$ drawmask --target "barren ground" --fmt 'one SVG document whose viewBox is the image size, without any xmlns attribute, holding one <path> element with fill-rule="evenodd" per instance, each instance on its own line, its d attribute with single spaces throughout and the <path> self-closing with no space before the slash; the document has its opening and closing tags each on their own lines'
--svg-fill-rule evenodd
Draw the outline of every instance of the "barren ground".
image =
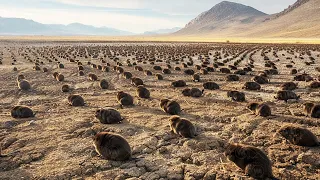
<svg viewBox="0 0 320 180">
<path fill-rule="evenodd" d="M 320 137 L 319 119 L 315 119 L 293 115 L 288 111 L 302 112 L 302 103 L 307 101 L 320 102 L 320 90 L 313 90 L 307 87 L 311 83 L 299 82 L 299 89 L 294 91 L 301 96 L 301 101 L 294 103 L 284 103 L 273 98 L 281 83 L 293 80 L 294 75 L 289 75 L 290 70 L 284 66 L 293 60 L 300 73 L 305 71 L 314 77 L 319 77 L 319 72 L 315 71 L 315 67 L 320 66 L 319 51 L 311 51 L 316 63 L 310 66 L 306 66 L 301 59 L 297 58 L 283 50 L 278 52 L 280 61 L 276 63 L 280 74 L 270 76 L 271 83 L 262 86 L 262 91 L 245 91 L 247 102 L 241 103 L 231 101 L 226 95 L 228 90 L 241 90 L 243 83 L 251 79 L 253 75 L 245 75 L 240 77 L 240 82 L 225 82 L 225 74 L 218 72 L 211 72 L 207 75 L 201 75 L 202 82 L 193 82 L 191 77 L 173 69 L 171 75 L 164 75 L 164 81 L 157 81 L 154 76 L 147 76 L 124 63 L 123 68 L 143 80 L 151 93 L 151 99 L 147 100 L 138 98 L 135 92 L 136 88 L 131 85 L 129 80 L 125 79 L 114 71 L 102 72 L 87 65 L 87 60 L 100 65 L 99 59 L 83 58 L 76 57 L 85 67 L 85 76 L 78 76 L 77 64 L 61 58 L 57 58 L 66 67 L 59 70 L 55 62 L 50 63 L 40 56 L 39 60 L 45 63 L 39 67 L 48 67 L 49 73 L 33 70 L 34 63 L 30 62 L 19 55 L 18 50 L 33 46 L 32 52 L 45 46 L 55 47 L 60 46 L 79 46 L 89 47 L 95 45 L 82 43 L 67 44 L 59 43 L 0 43 L 0 55 L 3 51 L 3 63 L 0 67 L 0 140 L 3 150 L 2 154 L 11 154 L 7 157 L 0 158 L 0 179 L 141 179 L 240 179 L 248 179 L 243 172 L 224 156 L 224 143 L 229 142 L 238 142 L 255 146 L 262 149 L 268 156 L 273 163 L 273 171 L 276 178 L 283 179 L 320 179 L 320 149 L 295 146 L 289 143 L 274 133 L 284 124 L 293 123 L 307 128 Z M 114 162 L 101 159 L 95 152 L 92 141 L 93 133 L 102 131 L 111 131 L 123 135 L 132 147 L 134 160 L 125 162 Z M 185 139 L 174 135 L 169 132 L 168 120 L 170 116 L 162 111 L 158 105 L 161 98 L 168 98 L 177 100 L 183 109 L 181 116 L 190 120 L 196 125 L 199 135 L 194 139 Z M 202 89 L 202 83 L 210 80 L 220 85 L 220 90 L 211 91 L 207 90 L 201 98 L 184 97 L 181 93 L 183 88 L 174 88 L 170 86 L 172 80 L 185 80 L 189 87 L 196 87 Z M 125 119 L 123 123 L 115 125 L 103 125 L 93 116 L 96 109 L 105 107 L 112 107 L 117 109 Z M 265 102 L 270 105 L 274 116 L 270 118 L 257 117 L 245 109 L 246 103 L 252 101 Z M 30 107 L 37 113 L 36 118 L 26 119 L 13 119 L 10 115 L 10 109 L 16 105 L 25 105 Z M 116 100 L 116 93 L 119 89 L 129 93 L 135 97 L 135 106 L 121 109 Z M 68 94 L 81 94 L 87 103 L 85 107 L 70 107 L 67 103 Z M 265 69 L 261 45 L 253 56 L 255 68 L 253 74 Z M 87 75 L 89 71 L 98 75 L 99 79 L 107 79 L 111 87 L 107 90 L 101 90 L 96 82 L 89 81 Z M 16 81 L 17 74 L 24 74 L 26 78 L 32 85 L 32 90 L 26 92 L 18 89 Z M 51 76 L 54 71 L 61 72 L 65 77 L 65 82 L 58 82 Z M 62 84 L 69 84 L 74 89 L 69 93 L 60 92 Z M 152 65 L 142 63 L 137 65 L 156 73 Z M 148 43 L 138 44 L 116 44 L 106 44 L 116 46 L 122 45 L 135 46 L 140 45 L 147 47 Z M 132 57 L 119 56 L 121 63 L 129 59 L 133 62 Z M 17 61 L 15 65 L 11 65 L 12 61 L 10 50 Z M 201 64 L 197 56 L 193 56 L 194 64 Z M 166 66 L 164 62 L 156 62 L 155 65 Z M 116 63 L 107 58 L 103 58 L 113 65 Z M 272 51 L 266 55 L 273 60 Z M 212 48 L 221 45 L 212 43 Z M 238 67 L 243 67 L 247 58 Z M 31 59 L 35 60 L 33 54 L 29 53 Z M 17 67 L 19 71 L 13 71 L 13 67 Z M 292 56 L 292 60 L 285 59 Z"/>
</svg>

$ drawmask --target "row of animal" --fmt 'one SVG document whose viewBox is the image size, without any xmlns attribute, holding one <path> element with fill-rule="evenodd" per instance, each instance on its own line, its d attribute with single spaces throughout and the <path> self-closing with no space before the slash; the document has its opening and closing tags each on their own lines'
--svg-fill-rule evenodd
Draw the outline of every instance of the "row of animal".
<svg viewBox="0 0 320 180">
<path fill-rule="evenodd" d="M 137 87 L 136 93 L 138 97 L 143 98 L 150 98 L 150 92 L 147 88 L 142 85 L 144 85 L 143 81 L 139 78 L 132 78 L 131 80 L 132 84 L 136 85 Z M 304 113 L 308 116 L 314 118 L 320 118 L 320 109 L 319 105 L 312 103 L 305 103 Z M 287 90 L 282 91 L 278 91 L 275 97 L 275 99 L 287 101 L 290 99 L 299 99 L 300 97 L 296 95 L 293 91 Z M 129 94 L 125 93 L 122 91 L 118 93 L 117 98 L 121 106 L 126 106 L 133 105 L 133 97 Z M 182 94 L 185 96 L 197 97 L 201 97 L 204 91 L 197 88 L 187 88 L 182 90 Z M 242 102 L 246 101 L 244 92 L 234 91 L 228 91 L 227 96 L 231 98 L 233 101 Z M 18 85 L 20 89 L 27 90 L 31 88 L 30 82 L 26 81 L 24 75 L 20 74 L 17 78 Z M 69 102 L 74 106 L 84 106 L 84 101 L 82 97 L 78 95 L 73 96 L 69 97 Z M 214 90 L 219 89 L 219 85 L 213 82 L 207 82 L 203 84 L 204 89 Z M 108 80 L 102 79 L 99 84 L 102 89 L 108 89 L 109 85 Z M 182 87 L 186 85 L 185 81 L 180 80 L 172 82 L 173 86 L 178 87 Z M 284 83 L 282 87 L 288 89 L 293 89 L 292 87 L 297 85 L 294 83 Z M 63 85 L 61 89 L 63 93 L 64 92 L 69 92 L 71 88 L 69 85 Z M 89 78 L 93 81 L 98 79 L 95 74 L 90 73 Z M 53 76 L 57 78 L 61 74 L 54 72 Z M 250 108 L 252 110 L 256 110 L 252 107 L 261 107 L 255 105 Z M 256 113 L 259 114 L 269 114 L 267 113 Z M 266 105 L 262 106 L 266 108 Z M 177 112 L 172 114 L 178 114 Z"/>
<path fill-rule="evenodd" d="M 253 146 L 240 144 L 226 143 L 225 156 L 243 170 L 246 175 L 258 179 L 264 179 L 268 178 L 277 179 L 273 176 L 272 169 L 272 163 L 266 154 L 260 149 Z M 118 134 L 107 132 L 99 132 L 93 138 L 93 144 L 97 153 L 104 159 L 116 161 L 126 161 L 131 159 L 132 157 L 131 147 L 127 140 L 122 136 Z M 320 143 L 315 135 L 307 129 L 293 125 L 285 125 L 278 130 L 276 134 L 284 138 L 289 142 L 294 145 L 311 147 L 320 146 Z M 175 115 L 169 118 L 170 133 L 171 132 L 181 137 L 188 138 L 194 138 L 198 135 L 196 130 L 196 126 L 190 121 Z M 99 109 L 95 112 L 95 116 L 102 124 L 113 124 L 120 123 L 123 119 L 121 115 L 117 110 L 110 108 L 106 109 Z M 23 106 L 17 106 L 12 109 L 11 114 L 13 118 L 19 118 L 34 117 L 34 113 L 31 109 Z M 160 104 L 164 111 L 177 112 L 180 107 L 178 103 L 167 100 L 161 100 Z M 251 103 L 247 108 L 258 110 L 259 113 L 266 113 L 270 116 L 271 111 L 269 107 L 263 104 Z M 72 103 L 77 102 L 83 102 L 82 96 L 74 96 L 72 95 L 68 98 Z"/>
</svg>

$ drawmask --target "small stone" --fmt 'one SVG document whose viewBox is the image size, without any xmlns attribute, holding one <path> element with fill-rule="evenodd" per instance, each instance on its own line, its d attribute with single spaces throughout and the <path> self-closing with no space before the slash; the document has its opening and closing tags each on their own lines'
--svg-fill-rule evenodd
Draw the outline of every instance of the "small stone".
<svg viewBox="0 0 320 180">
<path fill-rule="evenodd" d="M 99 155 L 95 150 L 91 150 L 90 153 L 90 157 L 95 157 Z"/>
<path fill-rule="evenodd" d="M 158 149 L 158 152 L 161 154 L 165 154 L 168 150 L 166 147 L 162 147 Z"/>
<path fill-rule="evenodd" d="M 300 101 L 295 99 L 294 99 L 291 99 L 287 100 L 287 103 L 290 104 L 298 103 Z"/>
<path fill-rule="evenodd" d="M 136 164 L 132 162 L 133 163 L 128 162 L 130 163 L 125 163 L 120 166 L 121 169 L 128 169 L 134 167 L 136 167 Z"/>
<path fill-rule="evenodd" d="M 2 126 L 5 128 L 11 128 L 17 125 L 18 124 L 13 121 L 7 121 L 5 122 L 4 122 Z"/>
<path fill-rule="evenodd" d="M 33 120 L 32 119 L 29 123 L 30 126 L 35 125 L 37 123 Z"/>
<path fill-rule="evenodd" d="M 145 154 L 149 154 L 153 152 L 154 150 L 150 148 L 146 148 L 142 150 L 142 153 Z"/>
<path fill-rule="evenodd" d="M 203 180 L 215 180 L 216 178 L 216 172 L 212 171 L 209 171 L 204 175 Z"/>
<path fill-rule="evenodd" d="M 167 178 L 170 180 L 182 180 L 183 178 L 183 171 L 182 167 L 173 167 L 169 169 L 168 172 Z"/>
<path fill-rule="evenodd" d="M 15 138 L 7 138 L 3 143 L 3 149 L 6 149 L 7 148 L 19 139 Z"/>
<path fill-rule="evenodd" d="M 168 172 L 167 168 L 161 167 L 163 168 L 161 168 L 157 171 L 154 172 L 157 173 L 161 178 L 165 178 L 167 176 Z"/>
<path fill-rule="evenodd" d="M 319 166 L 320 164 L 320 158 L 319 160 L 320 155 L 319 153 L 313 152 L 308 151 L 308 152 L 300 154 L 297 158 L 297 161 L 300 162 L 301 162 L 312 165 L 313 166 Z"/>
<path fill-rule="evenodd" d="M 160 177 L 157 173 L 153 172 L 148 172 L 146 173 L 140 177 L 141 179 L 148 180 L 156 180 L 160 179 Z"/>
<path fill-rule="evenodd" d="M 132 154 L 138 154 L 142 153 L 142 152 L 146 147 L 143 145 L 137 145 L 139 146 L 134 146 L 132 150 Z"/>
<path fill-rule="evenodd" d="M 124 171 L 128 176 L 133 177 L 139 177 L 146 172 L 144 168 L 142 167 L 133 167 L 129 169 L 125 169 Z"/>
</svg>

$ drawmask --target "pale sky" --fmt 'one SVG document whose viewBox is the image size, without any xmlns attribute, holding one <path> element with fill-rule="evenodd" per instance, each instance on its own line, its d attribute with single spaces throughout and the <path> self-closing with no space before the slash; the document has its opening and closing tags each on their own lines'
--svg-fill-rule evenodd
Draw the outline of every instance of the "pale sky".
<svg viewBox="0 0 320 180">
<path fill-rule="evenodd" d="M 148 31 L 177 27 L 182 27 L 199 14 L 210 9 L 222 0 L 0 0 L 0 17 L 14 17 L 30 19 L 45 24 L 61 24 L 80 23 L 99 27 L 104 26 L 137 33 L 141 33 Z M 246 5 L 247 5 L 269 14 L 279 12 L 295 2 L 297 0 L 231 0 Z"/>
</svg>

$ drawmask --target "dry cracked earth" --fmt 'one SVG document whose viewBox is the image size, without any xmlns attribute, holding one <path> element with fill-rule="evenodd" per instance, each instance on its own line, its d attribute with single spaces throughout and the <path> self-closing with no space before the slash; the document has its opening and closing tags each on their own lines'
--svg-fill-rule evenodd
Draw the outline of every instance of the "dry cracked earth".
<svg viewBox="0 0 320 180">
<path fill-rule="evenodd" d="M 274 176 L 280 179 L 320 179 L 320 147 L 302 147 L 291 144 L 275 133 L 282 126 L 291 123 L 310 129 L 319 139 L 320 135 L 320 120 L 303 116 L 303 102 L 320 102 L 320 91 L 309 87 L 311 82 L 301 81 L 294 92 L 301 96 L 301 100 L 285 102 L 273 99 L 282 83 L 292 81 L 295 75 L 290 73 L 293 68 L 297 69 L 297 74 L 308 73 L 315 81 L 319 81 L 320 53 L 320 46 L 313 45 L 241 44 L 157 43 L 78 43 L 66 42 L 62 43 L 28 42 L 0 42 L 0 138 L 2 153 L 9 156 L 0 158 L 0 179 L 124 179 L 139 180 L 167 179 L 174 180 L 185 179 L 189 180 L 232 179 L 249 179 L 242 170 L 224 156 L 225 144 L 231 142 L 246 144 L 257 147 L 264 151 L 272 162 Z M 108 161 L 101 158 L 95 151 L 92 138 L 96 133 L 103 131 L 114 132 L 126 138 L 132 149 L 133 159 L 125 162 Z M 193 139 L 186 139 L 170 133 L 168 120 L 170 116 L 161 110 L 159 103 L 162 98 L 174 99 L 180 104 L 183 110 L 180 116 L 189 120 L 197 127 L 198 136 Z M 170 83 L 176 80 L 185 80 L 188 87 L 203 89 L 203 82 L 213 81 L 221 87 L 217 90 L 205 90 L 201 98 L 186 97 L 180 92 L 185 88 L 173 88 Z M 140 99 L 136 94 L 136 87 L 112 68 L 118 64 L 125 70 L 142 79 L 151 93 L 151 99 Z M 117 109 L 125 119 L 121 124 L 109 125 L 102 124 L 94 117 L 96 109 L 110 107 Z M 273 69 L 277 68 L 278 74 L 268 74 L 269 83 L 261 85 L 261 90 L 251 91 L 242 89 L 243 84 L 261 72 L 272 68 L 265 65 L 274 63 Z M 256 116 L 245 108 L 248 102 L 265 102 L 271 107 L 273 116 L 267 118 Z M 30 107 L 36 114 L 36 118 L 22 119 L 11 118 L 10 109 L 18 104 Z M 235 73 L 234 69 L 228 74 L 220 72 L 221 68 L 230 68 L 235 62 L 238 70 L 249 66 L 254 67 L 243 75 L 239 75 L 240 81 L 232 82 L 226 81 L 226 76 Z M 134 106 L 121 108 L 117 102 L 116 95 L 118 91 L 125 91 L 134 97 Z M 87 104 L 83 107 L 73 107 L 68 105 L 67 97 L 71 94 L 80 94 Z M 229 90 L 237 90 L 245 93 L 247 102 L 235 102 L 226 96 Z M 24 92 L 18 88 L 16 79 L 19 74 L 23 74 L 32 86 L 30 90 Z M 201 82 L 193 82 L 192 76 L 184 74 L 184 69 L 193 69 L 196 73 L 200 72 L 199 67 L 209 70 L 208 74 L 200 74 Z M 109 83 L 109 88 L 104 90 L 99 87 L 99 81 L 89 81 L 88 73 L 95 73 L 100 80 L 105 78 Z M 160 71 L 154 70 L 153 66 L 159 66 L 163 69 L 171 66 L 171 74 L 164 74 Z M 53 72 L 58 72 L 64 75 L 64 81 L 60 82 L 52 77 Z M 143 71 L 135 71 L 134 66 L 140 66 L 145 70 L 149 70 L 154 74 L 147 77 Z M 104 72 L 91 66 L 94 64 L 108 67 L 110 72 Z M 78 62 L 83 64 L 85 76 L 78 76 Z M 66 93 L 62 92 L 60 87 L 65 84 L 71 85 L 72 90 Z M 164 80 L 157 80 L 153 75 L 157 73 L 163 74 Z M 33 70 L 36 62 L 41 70 Z M 42 72 L 43 67 L 48 68 L 49 72 Z M 58 63 L 65 65 L 60 69 Z M 175 67 L 180 67 L 181 71 L 175 70 Z M 286 67 L 289 63 L 294 67 Z"/>
</svg>

